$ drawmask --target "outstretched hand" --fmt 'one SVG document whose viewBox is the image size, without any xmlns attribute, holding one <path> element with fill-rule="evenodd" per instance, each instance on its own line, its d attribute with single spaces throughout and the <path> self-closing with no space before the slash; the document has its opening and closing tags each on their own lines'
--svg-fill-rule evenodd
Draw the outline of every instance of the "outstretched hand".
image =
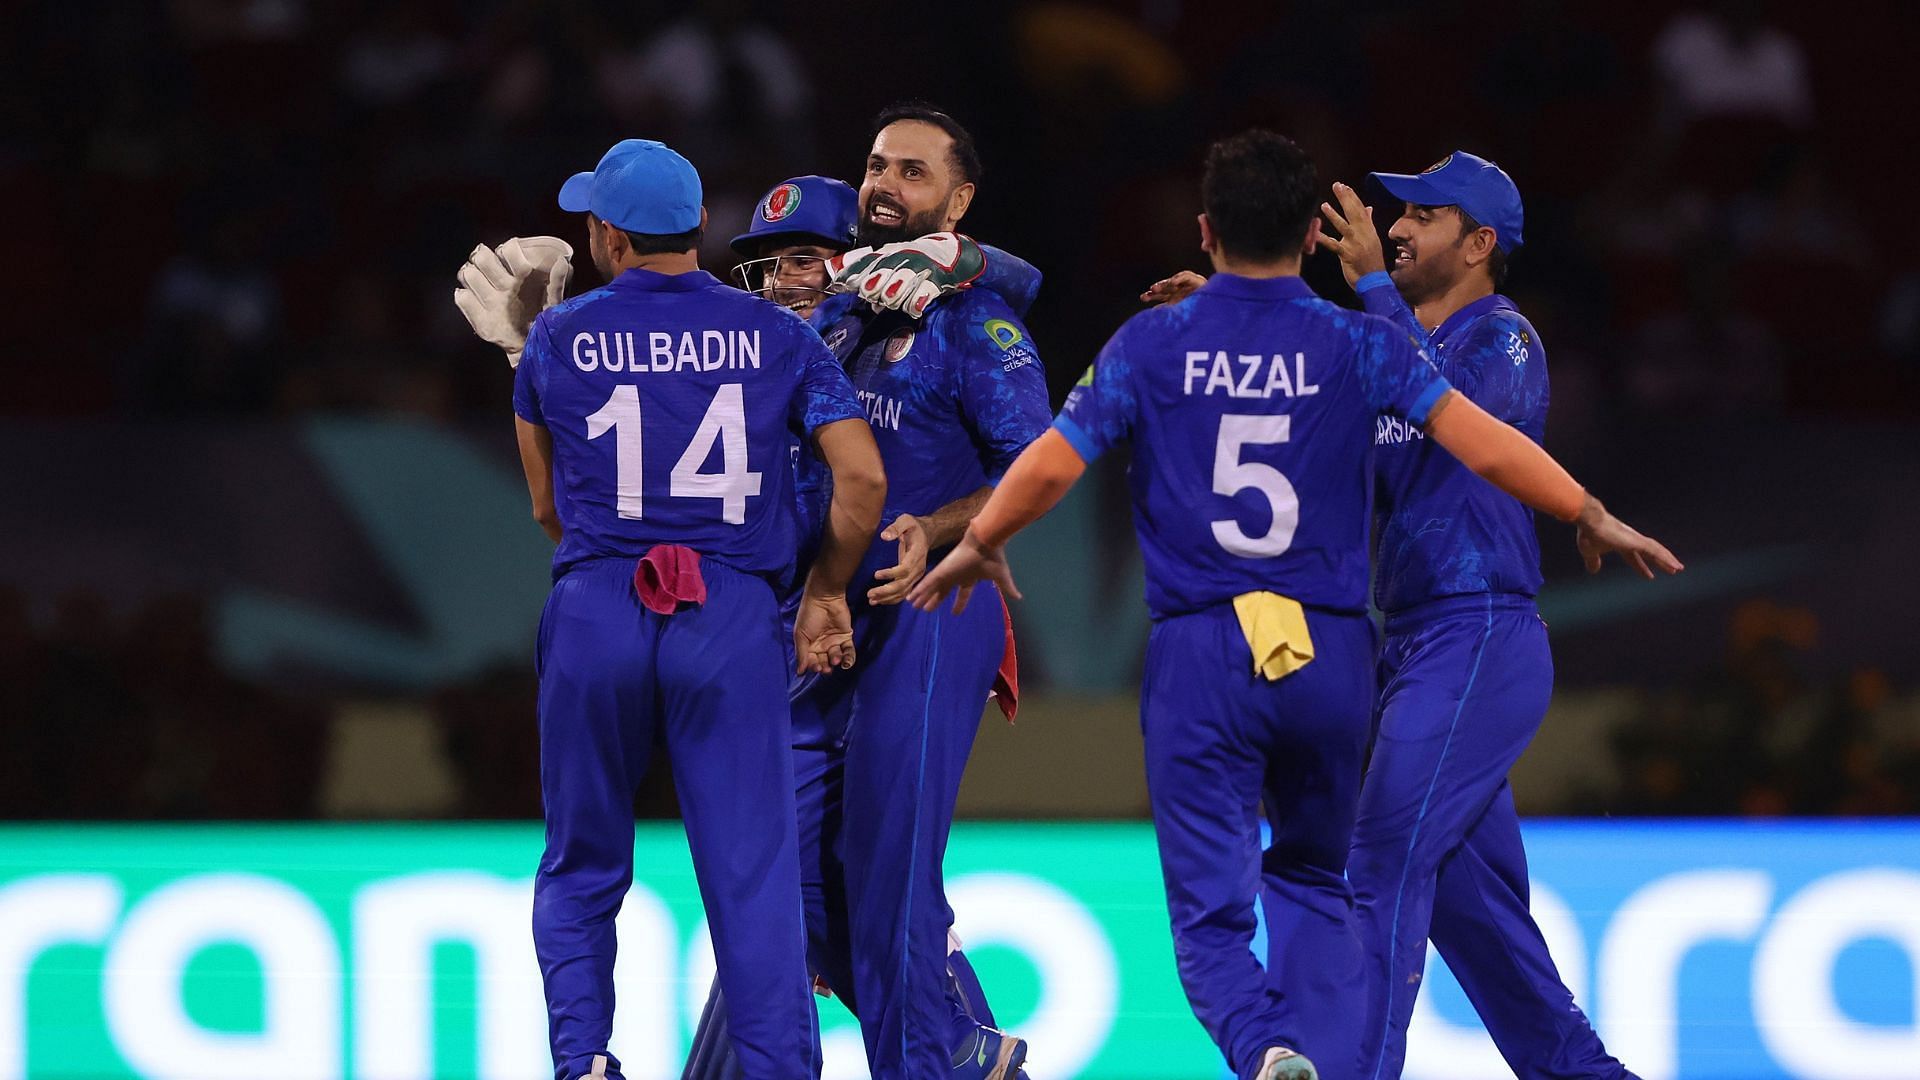
<svg viewBox="0 0 1920 1080">
<path fill-rule="evenodd" d="M 1206 277 L 1193 271 L 1183 270 L 1169 277 L 1157 281 L 1139 296 L 1143 303 L 1162 305 L 1178 303 L 1194 293 L 1207 281 Z"/>
<path fill-rule="evenodd" d="M 1321 213 L 1332 233 L 1322 229 L 1318 244 L 1333 252 L 1340 260 L 1344 276 L 1351 287 L 1365 274 L 1386 269 L 1383 245 L 1372 217 L 1372 208 L 1365 205 L 1353 188 L 1343 183 L 1335 183 L 1332 189 L 1336 205 L 1325 202 L 1321 203 Z"/>
<path fill-rule="evenodd" d="M 1683 564 L 1662 544 L 1642 534 L 1608 512 L 1597 499 L 1589 495 L 1576 523 L 1576 542 L 1588 574 L 1598 573 L 1607 554 L 1617 554 L 1643 577 L 1650 580 L 1655 577 L 1654 567 L 1670 575 L 1684 570 Z"/>
<path fill-rule="evenodd" d="M 496 248 L 478 244 L 456 275 L 459 283 L 453 301 L 479 337 L 502 348 L 511 366 L 517 367 L 531 323 L 542 310 L 562 300 L 571 272 L 572 246 L 557 238 L 540 236 L 510 239 Z"/>
<path fill-rule="evenodd" d="M 869 590 L 867 597 L 869 605 L 882 606 L 898 603 L 906 598 L 910 589 L 920 580 L 925 571 L 929 547 L 929 540 L 923 523 L 915 515 L 901 514 L 879 535 L 881 540 L 898 541 L 898 558 L 895 566 L 875 572 L 875 580 L 887 582 Z"/>
<path fill-rule="evenodd" d="M 999 586 L 1004 596 L 1016 600 L 1022 597 L 1014 582 L 1003 546 L 989 549 L 981 546 L 970 530 L 945 558 L 922 578 L 907 595 L 907 602 L 921 611 L 930 612 L 937 610 L 949 592 L 954 593 L 954 614 L 964 613 L 974 587 L 979 581 L 990 580 Z"/>
</svg>

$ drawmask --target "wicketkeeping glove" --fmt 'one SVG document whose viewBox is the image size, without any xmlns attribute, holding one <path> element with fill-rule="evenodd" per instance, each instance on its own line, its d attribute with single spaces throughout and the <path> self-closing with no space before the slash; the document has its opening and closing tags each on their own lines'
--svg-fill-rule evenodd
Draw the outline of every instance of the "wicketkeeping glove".
<svg viewBox="0 0 1920 1080">
<path fill-rule="evenodd" d="M 856 248 L 828 261 L 827 268 L 832 278 L 828 293 L 852 292 L 878 309 L 897 309 L 918 320 L 936 298 L 970 287 L 986 270 L 986 259 L 978 243 L 963 234 L 942 232 L 877 248 Z"/>
<path fill-rule="evenodd" d="M 455 304 L 480 338 L 502 347 L 511 366 L 517 368 L 529 328 L 539 312 L 563 299 L 571 271 L 572 246 L 556 237 L 512 238 L 495 248 L 477 245 L 457 274 L 461 286 L 454 291 Z"/>
</svg>

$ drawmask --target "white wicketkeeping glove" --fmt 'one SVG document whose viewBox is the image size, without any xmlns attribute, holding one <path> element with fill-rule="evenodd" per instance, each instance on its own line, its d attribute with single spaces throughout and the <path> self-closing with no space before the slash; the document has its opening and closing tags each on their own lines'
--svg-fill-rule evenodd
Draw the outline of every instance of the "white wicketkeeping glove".
<svg viewBox="0 0 1920 1080">
<path fill-rule="evenodd" d="M 896 309 L 918 320 L 936 298 L 971 287 L 986 269 L 985 256 L 977 243 L 963 234 L 944 232 L 874 248 L 857 248 L 830 260 L 827 267 L 833 279 L 828 293 L 852 292 L 878 309 Z"/>
<path fill-rule="evenodd" d="M 457 274 L 461 286 L 454 291 L 455 304 L 480 338 L 502 347 L 511 366 L 517 368 L 529 329 L 539 312 L 563 299 L 570 275 L 573 250 L 564 240 L 547 236 L 508 239 L 496 249 L 477 245 Z"/>
</svg>

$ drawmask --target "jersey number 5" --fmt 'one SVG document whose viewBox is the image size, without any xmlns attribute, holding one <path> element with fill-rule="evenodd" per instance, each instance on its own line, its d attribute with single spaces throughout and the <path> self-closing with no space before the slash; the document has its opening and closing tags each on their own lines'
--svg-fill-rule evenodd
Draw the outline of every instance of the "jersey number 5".
<svg viewBox="0 0 1920 1080">
<path fill-rule="evenodd" d="M 746 469 L 748 459 L 742 383 L 728 383 L 720 386 L 689 443 L 669 475 L 669 496 L 675 498 L 710 498 L 722 500 L 722 520 L 734 525 L 745 522 L 746 497 L 760 495 L 762 473 Z M 589 441 L 613 431 L 616 467 L 616 512 L 621 519 L 643 519 L 643 455 L 640 399 L 636 385 L 618 385 L 603 406 L 585 418 Z M 699 467 L 707 460 L 716 441 L 721 445 L 719 472 L 702 472 Z"/>
<path fill-rule="evenodd" d="M 1272 519 L 1265 534 L 1249 537 L 1237 520 L 1230 518 L 1210 522 L 1214 538 L 1227 552 L 1247 558 L 1273 557 L 1284 553 L 1292 543 L 1298 523 L 1299 507 L 1296 489 L 1281 471 L 1263 463 L 1241 461 L 1242 446 L 1287 443 L 1290 436 L 1290 416 L 1230 414 L 1222 416 L 1217 438 L 1213 475 L 1213 493 L 1231 497 L 1248 488 L 1257 489 L 1268 501 Z"/>
</svg>

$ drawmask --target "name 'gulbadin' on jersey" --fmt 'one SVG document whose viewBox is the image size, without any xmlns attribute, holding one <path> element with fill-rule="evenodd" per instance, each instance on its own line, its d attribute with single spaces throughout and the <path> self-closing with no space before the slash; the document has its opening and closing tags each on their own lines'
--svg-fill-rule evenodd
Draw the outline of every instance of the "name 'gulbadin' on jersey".
<svg viewBox="0 0 1920 1080">
<path fill-rule="evenodd" d="M 1365 611 L 1375 416 L 1384 411 L 1420 426 L 1450 385 L 1406 332 L 1384 318 L 1344 309 L 1317 297 L 1299 277 L 1256 279 L 1220 273 L 1182 303 L 1145 310 L 1121 326 L 1071 395 L 1053 425 L 1089 463 L 1114 445 L 1130 441 L 1134 455 L 1129 475 L 1136 526 L 1145 563 L 1147 605 L 1155 618 L 1197 611 L 1252 591 L 1273 591 L 1312 607 L 1350 613 Z"/>
<path fill-rule="evenodd" d="M 791 445 L 823 425 L 866 415 L 845 372 L 808 324 L 785 308 L 726 286 L 702 270 L 672 276 L 632 268 L 607 285 L 551 307 L 536 319 L 515 377 L 515 414 L 550 431 L 553 443 L 555 504 L 564 532 L 554 560 L 555 579 L 580 560 L 601 556 L 637 556 L 661 542 L 684 545 L 717 562 L 781 583 L 792 570 L 798 539 L 793 511 Z"/>
</svg>

